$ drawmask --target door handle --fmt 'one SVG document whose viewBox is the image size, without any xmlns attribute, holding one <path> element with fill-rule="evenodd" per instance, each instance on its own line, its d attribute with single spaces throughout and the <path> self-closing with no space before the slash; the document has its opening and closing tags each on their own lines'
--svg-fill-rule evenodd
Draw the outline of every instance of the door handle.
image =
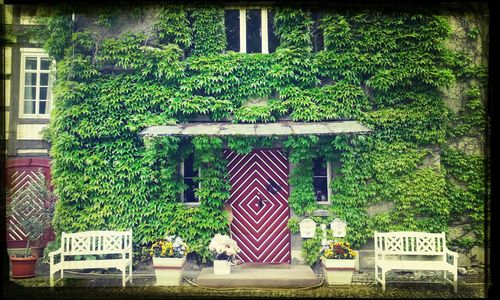
<svg viewBox="0 0 500 300">
<path fill-rule="evenodd" d="M 266 202 L 269 200 L 262 200 L 262 199 L 259 195 L 258 198 L 259 202 L 258 204 L 261 210 L 263 208 L 264 204 L 264 202 Z"/>
</svg>

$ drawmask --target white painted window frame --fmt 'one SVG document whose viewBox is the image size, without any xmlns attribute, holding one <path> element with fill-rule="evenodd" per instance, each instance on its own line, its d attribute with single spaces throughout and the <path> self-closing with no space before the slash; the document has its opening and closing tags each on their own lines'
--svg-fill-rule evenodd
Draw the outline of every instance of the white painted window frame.
<svg viewBox="0 0 500 300">
<path fill-rule="evenodd" d="M 332 170 L 332 162 L 330 161 L 326 161 L 327 175 L 327 201 L 317 201 L 316 203 L 320 205 L 330 205 L 331 203 L 332 192 L 331 190 Z M 313 177 L 315 177 L 314 175 L 313 173 Z"/>
<path fill-rule="evenodd" d="M 52 60 L 51 66 L 48 71 L 40 70 L 41 66 L 41 59 L 48 59 L 49 57 L 42 48 L 20 48 L 21 57 L 20 66 L 20 76 L 19 99 L 19 118 L 30 118 L 49 119 L 52 108 L 53 108 L 52 85 L 54 77 L 55 61 Z M 25 73 L 36 73 L 37 75 L 35 104 L 35 113 L 33 114 L 24 113 L 25 91 Z M 47 106 L 45 114 L 39 114 L 40 94 L 40 74 L 48 74 L 49 78 L 47 92 Z M 32 70 L 26 71 L 25 66 L 26 66 L 26 57 L 37 57 L 37 70 L 34 72 Z"/>
<path fill-rule="evenodd" d="M 268 54 L 269 52 L 269 47 L 268 42 L 269 44 L 268 23 L 268 15 L 269 7 L 229 7 L 229 6 L 224 8 L 227 10 L 239 10 L 239 22 L 240 26 L 239 31 L 240 53 L 247 53 L 246 40 L 247 36 L 246 25 L 246 11 L 252 9 L 260 9 L 261 13 L 261 53 Z"/>
<path fill-rule="evenodd" d="M 185 191 L 183 191 L 180 195 L 180 199 L 185 205 L 192 206 L 196 206 L 200 205 L 200 203 L 199 198 L 197 202 L 185 202 Z M 184 168 L 185 164 L 183 159 L 180 163 L 180 174 L 184 180 L 185 169 Z M 198 176 L 202 175 L 201 174 L 201 168 L 199 168 L 198 171 Z M 202 187 L 201 186 L 201 184 L 199 181 L 198 183 L 198 188 Z M 192 177 L 187 177 L 190 178 L 194 178 Z"/>
</svg>

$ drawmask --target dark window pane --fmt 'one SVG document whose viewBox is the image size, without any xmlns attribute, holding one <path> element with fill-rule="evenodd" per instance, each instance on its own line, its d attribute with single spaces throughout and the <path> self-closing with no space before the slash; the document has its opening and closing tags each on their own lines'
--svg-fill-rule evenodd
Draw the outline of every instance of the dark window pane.
<svg viewBox="0 0 500 300">
<path fill-rule="evenodd" d="M 322 158 L 318 158 L 314 160 L 313 166 L 313 170 L 314 176 L 327 176 L 327 174 L 326 161 Z"/>
<path fill-rule="evenodd" d="M 24 92 L 25 92 L 24 97 L 24 99 L 31 100 L 37 99 L 36 98 L 36 87 L 25 87 Z"/>
<path fill-rule="evenodd" d="M 34 86 L 36 85 L 36 81 L 37 75 L 36 73 L 25 73 L 25 85 L 28 86 Z"/>
<path fill-rule="evenodd" d="M 193 179 L 185 179 L 184 182 L 189 187 L 185 190 L 184 195 L 184 202 L 198 202 L 198 200 L 195 196 L 195 188 L 197 188 L 197 186 Z"/>
<path fill-rule="evenodd" d="M 247 49 L 247 53 L 262 53 L 261 42 L 261 10 L 259 9 L 246 10 L 246 33 Z"/>
<path fill-rule="evenodd" d="M 225 22 L 226 34 L 228 46 L 228 50 L 239 52 L 240 50 L 239 32 L 240 28 L 239 19 L 239 10 L 225 10 Z"/>
<path fill-rule="evenodd" d="M 26 61 L 25 69 L 30 70 L 36 70 L 37 68 L 37 58 L 35 57 L 28 57 L 27 56 Z"/>
<path fill-rule="evenodd" d="M 313 51 L 316 52 L 323 50 L 324 47 L 323 30 L 319 28 L 320 25 L 321 13 L 317 12 L 313 14 L 313 18 L 314 22 L 312 30 L 313 42 Z"/>
<path fill-rule="evenodd" d="M 313 183 L 317 201 L 326 201 L 328 200 L 327 183 L 327 178 L 325 177 L 320 177 L 318 178 L 314 178 Z"/>
<path fill-rule="evenodd" d="M 46 114 L 47 112 L 47 104 L 46 106 L 47 102 L 45 101 L 40 101 L 39 104 L 39 114 Z"/>
<path fill-rule="evenodd" d="M 49 70 L 51 62 L 49 59 L 41 59 L 41 70 Z"/>
<path fill-rule="evenodd" d="M 40 90 L 40 94 L 39 99 L 42 100 L 46 100 L 47 98 L 47 87 L 41 87 Z"/>
<path fill-rule="evenodd" d="M 41 74 L 40 75 L 40 85 L 43 86 L 48 86 L 49 74 L 43 73 Z"/>
<path fill-rule="evenodd" d="M 185 159 L 184 164 L 184 177 L 197 177 L 198 175 L 198 170 L 195 170 L 194 167 L 194 156 L 195 155 L 191 154 Z"/>
<path fill-rule="evenodd" d="M 36 102 L 34 101 L 25 101 L 24 104 L 24 114 L 35 114 L 35 108 Z"/>
<path fill-rule="evenodd" d="M 268 11 L 268 47 L 269 53 L 274 53 L 279 43 L 278 39 L 275 33 L 274 20 L 274 12 L 272 11 Z"/>
</svg>

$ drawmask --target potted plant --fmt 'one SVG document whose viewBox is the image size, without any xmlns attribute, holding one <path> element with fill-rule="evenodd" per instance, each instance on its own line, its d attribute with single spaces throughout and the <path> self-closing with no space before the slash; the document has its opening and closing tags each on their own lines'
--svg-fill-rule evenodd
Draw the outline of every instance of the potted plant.
<svg viewBox="0 0 500 300">
<path fill-rule="evenodd" d="M 12 278 L 29 278 L 35 276 L 36 263 L 39 257 L 43 257 L 43 244 L 46 233 L 49 229 L 53 214 L 55 197 L 49 188 L 43 177 L 35 177 L 36 179 L 30 184 L 24 186 L 11 195 L 6 211 L 9 218 L 16 217 L 20 219 L 19 223 L 27 237 L 27 241 L 25 251 L 21 254 L 10 256 Z M 36 213 L 30 214 L 25 214 L 26 206 L 33 206 L 37 202 L 42 209 Z M 8 226 L 16 226 L 13 221 L 9 219 Z"/>
<path fill-rule="evenodd" d="M 167 236 L 152 244 L 150 250 L 150 254 L 152 258 L 156 277 L 156 285 L 176 286 L 179 285 L 182 271 L 186 260 L 186 256 L 189 251 L 188 245 L 178 236 L 173 235 L 171 236 Z"/>
<path fill-rule="evenodd" d="M 321 254 L 326 277 L 328 284 L 333 285 L 350 285 L 353 273 L 355 269 L 356 261 L 358 256 L 357 252 L 353 250 L 348 242 L 335 240 L 333 241 L 329 240 L 321 249 Z"/>
<path fill-rule="evenodd" d="M 214 262 L 214 274 L 221 275 L 230 274 L 231 270 L 231 265 L 235 259 L 236 253 L 240 252 L 240 248 L 238 247 L 236 242 L 227 235 L 216 234 L 212 239 L 209 245 L 209 250 L 213 252 L 215 257 Z"/>
</svg>

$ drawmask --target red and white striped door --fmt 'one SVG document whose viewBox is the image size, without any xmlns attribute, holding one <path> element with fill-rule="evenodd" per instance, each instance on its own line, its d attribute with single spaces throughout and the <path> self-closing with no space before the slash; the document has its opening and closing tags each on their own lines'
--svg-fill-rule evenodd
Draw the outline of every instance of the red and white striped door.
<svg viewBox="0 0 500 300">
<path fill-rule="evenodd" d="M 37 179 L 44 178 L 50 182 L 50 160 L 43 158 L 17 158 L 6 161 L 5 175 L 7 187 L 11 194 L 6 200 L 15 208 L 12 214 L 7 220 L 7 248 L 15 248 L 26 247 L 27 241 L 27 236 L 22 226 L 23 220 L 33 216 L 37 217 L 41 215 L 40 211 L 44 209 L 44 202 L 37 197 L 29 193 L 25 188 L 26 186 L 37 183 Z M 50 227 L 45 233 L 47 238 L 44 243 L 55 238 L 53 231 Z"/>
<path fill-rule="evenodd" d="M 279 263 L 290 262 L 290 233 L 287 225 L 290 213 L 288 202 L 289 193 L 288 176 L 289 171 L 288 160 L 281 149 L 255 149 L 249 154 L 241 155 L 229 150 L 224 150 L 224 156 L 227 160 L 231 186 L 230 195 L 228 202 L 232 208 L 233 220 L 230 227 L 232 238 L 236 240 L 241 250 L 237 258 L 244 262 Z"/>
</svg>

